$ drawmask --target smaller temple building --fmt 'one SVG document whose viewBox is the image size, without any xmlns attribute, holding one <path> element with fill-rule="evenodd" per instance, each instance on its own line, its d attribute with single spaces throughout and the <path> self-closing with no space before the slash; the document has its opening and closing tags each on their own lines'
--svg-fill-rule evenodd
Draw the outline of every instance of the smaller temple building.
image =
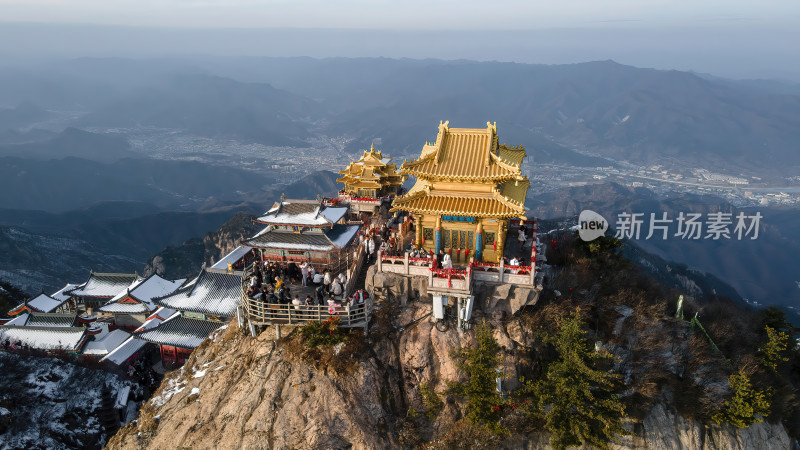
<svg viewBox="0 0 800 450">
<path fill-rule="evenodd" d="M 340 176 L 336 182 L 344 183 L 344 187 L 339 193 L 339 203 L 350 205 L 350 213 L 358 215 L 362 213 L 373 214 L 386 202 L 387 206 L 395 196 L 401 194 L 403 182 L 407 179 L 407 175 L 398 173 L 396 165 L 391 162 L 393 158 L 384 156 L 380 150 L 375 150 L 374 145 L 368 151 L 364 151 L 362 156 L 359 160 L 351 162 L 346 168 L 339 172 Z"/>
<path fill-rule="evenodd" d="M 242 244 L 256 250 L 259 261 L 275 261 L 286 264 L 308 262 L 318 268 L 326 268 L 335 273 L 345 271 L 352 255 L 353 246 L 358 244 L 356 237 L 361 224 L 346 224 L 345 217 L 349 208 L 328 206 L 321 200 L 288 200 L 282 197 L 273 207 L 254 221 L 268 226 L 251 238 L 246 240 Z"/>
<path fill-rule="evenodd" d="M 133 331 L 141 326 L 158 307 L 152 302 L 155 297 L 162 297 L 175 291 L 186 281 L 185 279 L 167 280 L 156 274 L 152 274 L 146 278 L 137 279 L 102 306 L 96 309 L 98 317 L 113 317 L 113 328 L 121 328 Z"/>
<path fill-rule="evenodd" d="M 43 290 L 39 295 L 22 303 L 8 312 L 9 316 L 15 316 L 24 313 L 38 312 L 39 313 L 62 313 L 74 311 L 74 305 L 69 304 L 70 297 L 57 293 L 52 296 L 45 294 Z M 67 285 L 74 287 L 75 285 Z"/>
<path fill-rule="evenodd" d="M 171 366 L 183 364 L 194 348 L 198 346 L 214 331 L 224 325 L 225 321 L 236 315 L 236 310 L 241 303 L 242 293 L 242 272 L 229 272 L 225 270 L 204 268 L 197 277 L 171 294 L 153 299 L 153 304 L 162 307 L 133 335 L 137 338 L 159 345 L 162 361 L 165 366 Z"/>
<path fill-rule="evenodd" d="M 88 340 L 89 334 L 84 321 L 74 313 L 42 313 L 31 311 L 18 314 L 15 318 L 0 327 L 0 341 L 16 347 L 53 351 L 62 351 L 79 353 Z"/>
<path fill-rule="evenodd" d="M 91 314 L 121 292 L 125 291 L 131 284 L 140 279 L 139 274 L 95 273 L 92 271 L 87 281 L 73 289 L 63 292 L 73 298 L 77 309 L 85 311 L 86 313 Z"/>
</svg>

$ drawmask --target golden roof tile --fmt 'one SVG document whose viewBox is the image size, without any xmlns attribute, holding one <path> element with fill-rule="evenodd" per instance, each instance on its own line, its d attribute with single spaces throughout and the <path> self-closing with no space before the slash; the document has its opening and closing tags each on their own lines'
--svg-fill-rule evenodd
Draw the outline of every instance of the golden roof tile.
<svg viewBox="0 0 800 450">
<path fill-rule="evenodd" d="M 486 129 L 449 128 L 449 122 L 440 124 L 437 140 L 432 144 L 427 142 L 419 159 L 404 163 L 401 167 L 401 173 L 423 177 L 436 177 L 448 179 L 480 181 L 498 181 L 517 177 L 521 174 L 520 165 L 525 155 L 523 148 L 510 149 L 505 146 L 498 146 L 497 139 L 496 125 L 488 123 Z"/>
<path fill-rule="evenodd" d="M 402 210 L 414 213 L 440 215 L 450 215 L 497 218 L 517 217 L 525 212 L 524 205 L 497 193 L 482 195 L 465 196 L 456 194 L 443 195 L 420 190 L 414 193 L 395 199 L 393 203 L 392 211 Z"/>
</svg>

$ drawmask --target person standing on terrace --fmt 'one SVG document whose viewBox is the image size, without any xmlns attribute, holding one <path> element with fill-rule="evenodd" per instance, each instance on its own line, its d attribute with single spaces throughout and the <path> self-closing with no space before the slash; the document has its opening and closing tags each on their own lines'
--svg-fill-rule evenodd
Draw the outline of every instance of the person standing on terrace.
<svg viewBox="0 0 800 450">
<path fill-rule="evenodd" d="M 300 268 L 302 276 L 302 285 L 304 286 L 308 286 L 307 281 L 309 274 L 309 266 L 308 262 L 304 261 L 301 266 Z"/>
</svg>

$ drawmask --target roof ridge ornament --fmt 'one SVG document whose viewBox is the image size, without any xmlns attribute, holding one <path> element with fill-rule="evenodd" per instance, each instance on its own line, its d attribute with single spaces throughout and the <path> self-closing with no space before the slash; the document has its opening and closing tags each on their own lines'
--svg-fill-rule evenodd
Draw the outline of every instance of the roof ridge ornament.
<svg viewBox="0 0 800 450">
<path fill-rule="evenodd" d="M 438 132 L 435 144 L 436 148 L 434 158 L 434 165 L 438 166 L 439 161 L 440 157 L 440 151 L 445 136 L 448 131 L 449 133 L 449 120 L 442 122 L 440 119 L 440 124 L 438 128 Z"/>
<path fill-rule="evenodd" d="M 285 193 L 282 193 L 279 201 L 278 207 L 275 213 L 275 216 L 277 216 L 282 212 L 282 208 L 284 203 L 286 199 L 285 197 Z"/>
</svg>

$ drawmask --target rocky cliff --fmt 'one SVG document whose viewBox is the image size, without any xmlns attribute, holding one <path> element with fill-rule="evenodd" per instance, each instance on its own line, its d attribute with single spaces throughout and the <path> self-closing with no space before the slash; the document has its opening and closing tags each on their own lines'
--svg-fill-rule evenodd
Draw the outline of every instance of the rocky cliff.
<svg viewBox="0 0 800 450">
<path fill-rule="evenodd" d="M 281 340 L 270 327 L 253 338 L 233 322 L 197 349 L 183 368 L 169 374 L 152 400 L 142 409 L 140 418 L 120 431 L 109 443 L 110 448 L 407 448 L 422 445 L 450 445 L 463 413 L 462 401 L 447 394 L 447 382 L 461 378 L 450 349 L 471 343 L 472 331 L 458 330 L 454 324 L 442 332 L 429 321 L 431 307 L 424 280 L 376 273 L 371 269 L 367 279 L 368 287 L 382 287 L 386 298 L 366 337 L 361 330 L 350 330 L 346 343 L 321 352 L 305 349 L 297 332 L 284 327 Z M 646 402 L 646 411 L 626 423 L 634 434 L 623 439 L 617 448 L 709 449 L 738 448 L 789 449 L 792 441 L 781 425 L 757 424 L 742 430 L 698 423 L 681 415 L 669 401 L 669 394 L 658 394 L 658 401 Z M 506 391 L 518 388 L 517 375 L 529 376 L 537 370 L 536 358 L 530 355 L 536 346 L 535 322 L 547 320 L 547 308 L 539 308 L 539 291 L 505 285 L 501 286 L 479 286 L 480 297 L 475 309 L 475 321 L 488 320 L 503 351 Z M 549 435 L 535 427 L 523 426 L 503 440 L 483 441 L 469 435 L 459 438 L 459 447 L 548 448 Z M 616 353 L 632 352 L 628 333 L 623 332 Z M 443 403 L 434 409 L 425 392 L 437 392 Z M 617 314 L 619 323 L 625 322 L 632 311 Z M 635 377 L 647 368 L 638 367 L 626 376 Z M 669 326 L 663 327 L 665 333 L 673 332 Z"/>
</svg>

